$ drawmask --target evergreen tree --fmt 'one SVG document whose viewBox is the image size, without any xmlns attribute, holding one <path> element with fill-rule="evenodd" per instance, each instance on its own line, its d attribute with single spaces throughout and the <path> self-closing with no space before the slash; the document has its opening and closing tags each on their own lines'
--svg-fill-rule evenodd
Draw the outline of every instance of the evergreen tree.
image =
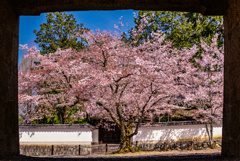
<svg viewBox="0 0 240 161">
<path fill-rule="evenodd" d="M 139 35 L 137 45 L 141 42 L 146 40 L 148 36 L 151 38 L 151 32 L 162 32 L 165 36 L 167 41 L 172 41 L 174 47 L 180 49 L 185 47 L 190 48 L 195 45 L 201 46 L 201 39 L 209 44 L 216 33 L 220 34 L 219 35 L 218 40 L 218 45 L 219 47 L 223 46 L 223 30 L 222 28 L 223 20 L 221 16 L 204 16 L 198 13 L 177 12 L 163 11 L 138 11 L 138 15 L 135 19 L 135 28 L 138 28 L 143 20 L 143 15 L 150 16 L 150 18 L 145 20 L 149 22 L 141 32 L 143 33 Z M 131 42 L 131 36 L 130 39 Z"/>
<path fill-rule="evenodd" d="M 70 48 L 78 50 L 84 48 L 86 43 L 85 39 L 83 37 L 77 38 L 77 33 L 83 34 L 82 33 L 81 31 L 78 31 L 83 28 L 83 24 L 76 24 L 76 20 L 73 15 L 74 14 L 70 14 L 59 12 L 60 13 L 55 12 L 53 13 L 47 13 L 46 18 L 47 22 L 40 25 L 41 27 L 39 31 L 35 30 L 34 29 L 34 34 L 35 32 L 37 38 L 34 42 L 38 44 L 41 49 L 41 54 L 46 54 L 56 52 L 57 48 L 61 48 L 62 50 L 72 47 Z"/>
</svg>

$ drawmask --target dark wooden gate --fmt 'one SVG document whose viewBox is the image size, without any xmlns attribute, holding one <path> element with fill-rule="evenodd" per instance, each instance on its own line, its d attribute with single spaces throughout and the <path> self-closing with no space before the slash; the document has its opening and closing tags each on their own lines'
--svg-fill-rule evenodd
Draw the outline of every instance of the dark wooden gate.
<svg viewBox="0 0 240 161">
<path fill-rule="evenodd" d="M 119 144 L 120 142 L 120 137 L 121 133 L 119 128 L 117 126 L 113 127 L 113 130 L 108 130 L 104 128 L 101 125 L 99 128 L 99 143 L 103 143 L 104 144 L 108 143 L 108 144 L 110 143 L 115 144 Z"/>
</svg>

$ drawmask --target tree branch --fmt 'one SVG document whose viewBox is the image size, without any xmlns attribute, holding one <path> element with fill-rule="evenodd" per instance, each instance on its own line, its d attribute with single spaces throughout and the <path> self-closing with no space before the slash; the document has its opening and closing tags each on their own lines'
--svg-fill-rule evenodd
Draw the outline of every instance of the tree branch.
<svg viewBox="0 0 240 161">
<path fill-rule="evenodd" d="M 96 104 L 102 107 L 108 112 L 110 116 L 113 120 L 114 122 L 120 126 L 120 122 L 114 117 L 112 112 L 105 106 L 100 102 L 97 101 Z"/>
<path fill-rule="evenodd" d="M 147 101 L 143 107 L 141 112 L 141 116 L 137 123 L 136 128 L 134 132 L 135 133 L 133 133 L 130 135 L 128 136 L 131 137 L 137 134 L 138 132 L 139 127 L 140 123 L 143 119 L 144 112 L 146 107 L 150 101 L 152 97 L 152 94 L 151 94 L 148 99 Z"/>
<path fill-rule="evenodd" d="M 119 98 L 120 101 L 121 96 L 122 98 L 123 92 L 124 92 L 126 88 L 129 83 L 126 83 L 122 90 L 121 91 Z"/>
<path fill-rule="evenodd" d="M 103 50 L 102 49 L 102 54 L 104 59 L 103 63 L 103 67 L 106 67 L 107 65 L 107 60 Z"/>
<path fill-rule="evenodd" d="M 70 84 L 71 74 L 69 78 L 65 75 L 64 71 L 63 70 L 62 73 L 66 80 L 70 88 L 72 88 L 72 85 Z"/>
<path fill-rule="evenodd" d="M 158 103 L 159 101 L 169 97 L 171 96 L 166 96 L 161 98 L 160 98 L 154 102 L 151 106 L 152 107 Z"/>
<path fill-rule="evenodd" d="M 118 78 L 120 79 L 115 80 L 113 80 L 117 83 L 123 79 L 128 77 L 134 74 L 126 74 L 128 75 Z"/>
</svg>

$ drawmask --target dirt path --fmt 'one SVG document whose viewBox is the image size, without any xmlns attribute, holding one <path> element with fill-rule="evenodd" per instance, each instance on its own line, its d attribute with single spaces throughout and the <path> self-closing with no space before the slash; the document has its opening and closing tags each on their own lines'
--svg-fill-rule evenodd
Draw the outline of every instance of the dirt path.
<svg viewBox="0 0 240 161">
<path fill-rule="evenodd" d="M 221 156 L 221 150 L 219 149 L 209 149 L 208 150 L 204 150 L 182 151 L 177 151 L 159 152 L 155 151 L 147 152 L 140 152 L 121 154 L 102 155 L 82 156 L 60 156 L 42 157 L 38 157 L 18 156 L 5 156 L 2 160 L 25 161 L 66 161 L 118 161 L 240 161 L 240 159 L 233 158 L 229 157 L 225 157 Z M 1 161 L 1 157 L 0 155 L 0 159 Z"/>
</svg>

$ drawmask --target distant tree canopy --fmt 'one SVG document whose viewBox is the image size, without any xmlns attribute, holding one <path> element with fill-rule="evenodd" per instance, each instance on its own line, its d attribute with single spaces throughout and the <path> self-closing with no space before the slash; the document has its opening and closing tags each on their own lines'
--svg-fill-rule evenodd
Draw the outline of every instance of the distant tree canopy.
<svg viewBox="0 0 240 161">
<path fill-rule="evenodd" d="M 37 39 L 33 41 L 38 44 L 41 49 L 41 54 L 46 54 L 56 52 L 57 48 L 61 48 L 63 50 L 71 47 L 72 49 L 76 49 L 76 50 L 84 48 L 86 40 L 82 37 L 78 37 L 77 39 L 77 33 L 83 34 L 79 31 L 82 27 L 83 29 L 83 24 L 76 24 L 76 20 L 73 15 L 74 14 L 70 14 L 59 12 L 55 12 L 53 13 L 47 13 L 46 18 L 47 22 L 40 25 L 41 27 L 39 31 L 35 30 L 33 31 L 36 35 Z"/>
<path fill-rule="evenodd" d="M 36 37 L 34 42 L 38 44 L 41 50 L 40 51 L 41 55 L 46 55 L 49 53 L 55 53 L 59 49 L 64 50 L 70 48 L 73 50 L 77 50 L 85 48 L 87 44 L 87 42 L 83 36 L 80 36 L 84 33 L 80 29 L 88 30 L 90 29 L 83 28 L 83 24 L 78 24 L 73 14 L 68 14 L 64 12 L 56 12 L 52 13 L 47 13 L 46 18 L 47 22 L 40 25 L 40 31 L 34 30 Z M 70 117 L 72 114 L 81 110 L 82 106 L 76 107 L 71 105 L 71 108 L 67 107 L 58 107 L 56 111 L 52 110 L 50 112 L 51 118 L 47 114 L 41 119 L 37 119 L 32 121 L 33 124 L 37 123 L 38 124 L 57 124 L 62 123 L 60 124 L 73 123 L 88 123 L 85 119 L 74 120 Z M 31 60 L 26 58 L 22 60 L 21 66 L 19 68 L 22 72 L 26 72 L 26 70 L 23 70 L 27 63 L 32 63 L 34 66 L 33 61 L 35 60 L 29 61 Z M 51 92 L 43 93 L 43 95 L 53 94 L 57 95 L 57 93 Z M 36 105 L 34 108 L 38 108 Z M 36 71 L 31 71 L 32 73 Z"/>
<path fill-rule="evenodd" d="M 221 16 L 204 16 L 198 13 L 177 12 L 163 11 L 139 11 L 137 16 L 134 21 L 135 21 L 135 28 L 137 29 L 143 20 L 144 15 L 152 17 L 143 21 L 148 21 L 148 24 L 144 28 L 139 35 L 137 45 L 141 42 L 146 40 L 148 36 L 151 38 L 151 32 L 162 32 L 165 36 L 167 41 L 172 41 L 174 47 L 180 49 L 184 47 L 190 48 L 195 45 L 201 46 L 201 39 L 209 44 L 216 33 L 220 34 L 219 35 L 218 40 L 218 45 L 219 47 L 223 46 L 223 27 L 222 29 L 223 20 Z M 131 33 L 130 35 L 130 42 L 131 40 Z"/>
</svg>

